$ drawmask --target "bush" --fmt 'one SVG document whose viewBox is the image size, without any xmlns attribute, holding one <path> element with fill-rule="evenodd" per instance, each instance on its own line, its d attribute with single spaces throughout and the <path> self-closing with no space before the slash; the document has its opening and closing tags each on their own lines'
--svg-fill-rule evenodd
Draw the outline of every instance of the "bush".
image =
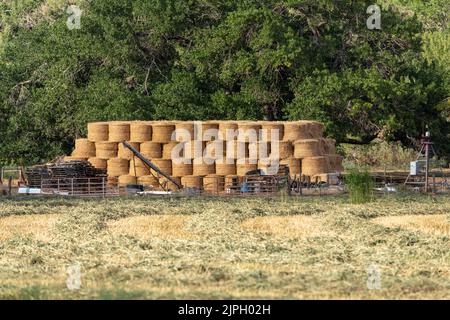
<svg viewBox="0 0 450 320">
<path fill-rule="evenodd" d="M 347 187 L 349 193 L 350 203 L 364 203 L 369 202 L 373 200 L 373 195 L 374 181 L 370 174 L 367 170 L 362 171 L 358 169 L 352 169 L 345 177 L 345 183 Z"/>
</svg>

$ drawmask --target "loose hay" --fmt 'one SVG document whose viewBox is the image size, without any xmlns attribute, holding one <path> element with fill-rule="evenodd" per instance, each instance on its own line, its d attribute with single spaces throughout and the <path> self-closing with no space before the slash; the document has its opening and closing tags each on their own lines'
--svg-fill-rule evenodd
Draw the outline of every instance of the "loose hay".
<svg viewBox="0 0 450 320">
<path fill-rule="evenodd" d="M 127 235 L 146 240 L 158 238 L 159 239 L 191 239 L 194 235 L 186 230 L 185 229 L 185 224 L 189 217 L 182 215 L 171 215 L 167 216 L 157 215 L 150 215 L 148 216 L 135 216 L 122 219 L 108 223 L 108 229 L 111 234 L 116 235 Z"/>
<path fill-rule="evenodd" d="M 18 216 L 14 215 L 0 218 L 0 240 L 5 241 L 17 236 L 30 236 L 34 239 L 47 242 L 51 240 L 51 234 L 50 236 L 51 229 L 60 216 L 55 214 L 36 214 L 34 215 L 22 215 Z"/>
<path fill-rule="evenodd" d="M 382 225 L 386 227 L 393 228 L 399 227 L 411 231 L 418 231 L 423 232 L 429 234 L 441 236 L 450 236 L 450 220 L 448 215 L 438 214 L 436 215 L 409 215 L 386 217 L 382 217 L 374 219 L 373 221 L 378 224 Z"/>
</svg>

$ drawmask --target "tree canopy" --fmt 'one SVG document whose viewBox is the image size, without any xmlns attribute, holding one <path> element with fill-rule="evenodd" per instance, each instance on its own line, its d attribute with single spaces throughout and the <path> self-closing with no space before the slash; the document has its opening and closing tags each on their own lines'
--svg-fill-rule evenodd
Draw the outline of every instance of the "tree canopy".
<svg viewBox="0 0 450 320">
<path fill-rule="evenodd" d="M 36 0 L 4 1 L 0 3 L 0 162 L 34 163 L 70 151 L 74 138 L 84 135 L 87 122 L 105 120 L 166 119 L 194 120 L 221 119 L 285 120 L 312 119 L 323 121 L 327 126 L 327 134 L 341 142 L 368 143 L 376 137 L 411 144 L 422 134 L 426 125 L 432 130 L 441 154 L 450 155 L 449 99 L 450 95 L 448 1 L 391 0 L 377 1 L 381 8 L 381 30 L 368 30 L 366 8 L 375 1 L 281 0 L 98 0 L 88 1 Z M 80 29 L 69 29 L 66 24 L 69 16 L 66 10 L 69 4 L 77 5 L 82 9 Z"/>
</svg>

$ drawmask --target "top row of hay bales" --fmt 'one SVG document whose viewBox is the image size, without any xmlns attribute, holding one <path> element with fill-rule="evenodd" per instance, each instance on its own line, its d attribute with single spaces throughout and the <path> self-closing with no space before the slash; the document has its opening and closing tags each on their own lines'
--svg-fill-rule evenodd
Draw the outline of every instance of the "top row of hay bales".
<svg viewBox="0 0 450 320">
<path fill-rule="evenodd" d="M 324 126 L 321 122 L 312 121 L 277 122 L 261 121 L 254 122 L 250 121 L 212 121 L 198 122 L 197 128 L 201 128 L 202 136 L 198 137 L 195 136 L 194 126 L 197 122 L 185 121 L 132 121 L 128 122 L 120 121 L 115 122 L 97 122 L 88 124 L 88 140 L 94 142 L 101 142 L 105 141 L 114 142 L 130 141 L 135 142 L 144 142 L 151 141 L 159 143 L 168 143 L 174 140 L 179 141 L 197 140 L 206 141 L 214 140 L 216 137 L 209 136 L 207 130 L 212 129 L 218 130 L 219 136 L 219 140 L 238 140 L 245 141 L 251 138 L 244 133 L 249 133 L 252 129 L 257 135 L 257 140 L 270 141 L 276 140 L 283 141 L 293 141 L 304 139 L 317 139 L 323 137 Z M 234 133 L 238 130 L 238 136 L 230 136 L 231 129 Z M 171 137 L 174 133 L 175 137 Z"/>
</svg>

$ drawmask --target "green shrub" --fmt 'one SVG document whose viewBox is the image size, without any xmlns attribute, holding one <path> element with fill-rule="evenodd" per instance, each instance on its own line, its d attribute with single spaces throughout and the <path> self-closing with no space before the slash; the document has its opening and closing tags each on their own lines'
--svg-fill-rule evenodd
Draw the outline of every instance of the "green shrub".
<svg viewBox="0 0 450 320">
<path fill-rule="evenodd" d="M 373 195 L 374 181 L 370 174 L 367 170 L 362 171 L 359 169 L 352 169 L 345 177 L 345 183 L 347 187 L 349 193 L 350 203 L 364 203 L 369 202 L 373 200 Z"/>
</svg>

